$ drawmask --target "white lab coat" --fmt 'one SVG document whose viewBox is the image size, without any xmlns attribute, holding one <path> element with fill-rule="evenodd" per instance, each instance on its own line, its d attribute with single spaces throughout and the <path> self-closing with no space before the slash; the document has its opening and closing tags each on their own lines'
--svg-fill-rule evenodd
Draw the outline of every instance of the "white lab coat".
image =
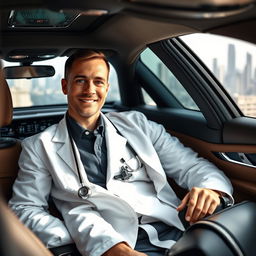
<svg viewBox="0 0 256 256">
<path fill-rule="evenodd" d="M 113 113 L 106 114 L 112 123 L 104 115 L 106 143 L 108 151 L 107 159 L 108 163 L 107 172 L 107 190 L 88 181 L 77 148 L 75 148 L 78 158 L 78 162 L 85 185 L 90 187 L 91 195 L 86 201 L 76 196 L 80 185 L 64 118 L 57 124 L 50 127 L 43 132 L 23 140 L 23 149 L 19 160 L 20 171 L 13 187 L 13 196 L 9 204 L 22 221 L 37 234 L 40 239 L 49 247 L 59 246 L 74 241 L 83 255 L 98 256 L 118 242 L 125 241 L 133 247 L 136 241 L 138 226 L 138 216 L 130 205 L 118 196 L 118 190 L 127 188 L 112 178 L 120 171 L 120 159 L 128 154 L 126 145 L 127 139 L 144 164 L 148 176 L 153 182 L 158 199 L 172 207 L 172 215 L 177 214 L 175 208 L 179 204 L 179 200 L 173 190 L 168 184 L 166 176 L 174 178 L 180 186 L 190 189 L 194 186 L 203 187 L 219 190 L 231 195 L 232 189 L 230 183 L 221 171 L 204 159 L 197 157 L 196 153 L 182 145 L 177 138 L 170 136 L 161 125 L 147 120 L 143 113 L 133 112 Z M 47 201 L 50 193 L 64 219 L 64 223 L 47 212 Z M 140 214 L 151 215 L 148 207 Z M 115 126 L 122 135 L 121 137 L 117 132 Z M 137 196 L 131 195 L 135 201 Z M 127 196 L 130 193 L 128 187 Z M 180 222 L 176 226 L 180 227 Z"/>
</svg>

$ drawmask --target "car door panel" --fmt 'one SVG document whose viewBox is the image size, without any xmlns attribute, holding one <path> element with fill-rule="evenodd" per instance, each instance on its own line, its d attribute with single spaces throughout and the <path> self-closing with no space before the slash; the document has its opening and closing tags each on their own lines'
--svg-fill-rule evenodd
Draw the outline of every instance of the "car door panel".
<svg viewBox="0 0 256 256">
<path fill-rule="evenodd" d="M 218 155 L 219 152 L 237 152 L 252 153 L 256 154 L 256 146 L 252 145 L 228 144 L 217 144 L 206 142 L 202 140 L 189 136 L 169 130 L 170 134 L 171 134 L 179 138 L 183 144 L 192 148 L 201 156 L 206 158 L 213 163 L 218 167 L 228 176 L 232 183 L 234 187 L 234 196 L 237 202 L 244 200 L 255 200 L 256 196 L 256 168 L 247 166 L 241 164 L 235 163 L 221 159 Z"/>
<path fill-rule="evenodd" d="M 194 150 L 201 156 L 212 162 L 228 176 L 234 188 L 234 196 L 236 203 L 245 200 L 251 200 L 255 201 L 256 195 L 256 168 L 247 166 L 243 164 L 236 163 L 228 161 L 222 158 L 219 153 L 225 153 L 230 152 L 243 153 L 256 154 L 256 146 L 236 143 L 237 144 L 226 143 L 216 142 L 217 138 L 220 134 L 220 131 L 212 131 L 207 128 L 207 125 L 202 122 L 196 122 L 196 118 L 192 121 L 187 118 L 182 119 L 178 118 L 169 111 L 165 115 L 162 111 L 158 111 L 158 115 L 152 111 L 144 111 L 148 118 L 164 125 L 167 131 L 172 135 L 177 137 L 185 145 L 192 148 Z M 179 188 L 171 180 L 171 182 L 180 198 L 185 195 L 185 191 Z M 210 139 L 211 135 L 216 136 L 215 140 Z M 190 132 L 186 132 L 190 127 Z M 179 129 L 179 127 L 183 127 L 183 129 Z"/>
<path fill-rule="evenodd" d="M 161 108 L 152 108 L 139 106 L 136 110 L 143 112 L 149 119 L 162 124 L 167 128 L 175 131 L 189 135 L 196 138 L 215 143 L 221 143 L 222 141 L 221 131 L 217 129 L 213 129 L 208 126 L 206 120 L 200 111 L 194 111 L 183 109 Z"/>
<path fill-rule="evenodd" d="M 157 107 L 141 106 L 135 108 L 142 112 L 151 120 L 155 121 L 164 125 L 168 132 L 176 136 L 187 146 L 191 147 L 201 156 L 206 158 L 217 166 L 228 176 L 232 183 L 234 188 L 234 197 L 237 203 L 244 200 L 255 200 L 256 196 L 256 167 L 244 164 L 243 159 L 239 162 L 223 157 L 226 155 L 234 155 L 237 157 L 249 155 L 256 156 L 256 133 L 254 132 L 256 127 L 256 119 L 250 118 L 242 117 L 236 106 L 232 107 L 233 102 L 226 96 L 224 91 L 212 88 L 216 88 L 218 84 L 210 78 L 211 74 L 207 75 L 208 70 L 201 67 L 193 67 L 193 72 L 199 71 L 197 75 L 193 74 L 193 76 L 201 76 L 200 80 L 204 80 L 204 84 L 211 88 L 211 101 L 208 101 L 208 107 L 203 109 L 202 112 L 189 110 L 185 108 L 156 106 Z M 193 89 L 189 84 L 192 80 L 190 79 L 186 80 L 186 65 L 190 64 L 190 76 L 192 71 L 191 67 L 200 63 L 187 60 L 185 64 L 170 59 L 174 57 L 176 59 L 180 56 L 186 58 L 185 52 L 173 56 L 173 54 L 166 54 L 170 49 L 167 43 L 156 43 L 150 48 L 163 60 L 165 64 L 177 78 L 180 78 L 182 72 L 182 83 L 186 89 L 191 88 L 187 90 L 196 103 L 200 102 L 204 102 L 203 95 L 196 93 L 190 94 Z M 141 85 L 146 87 L 151 80 L 141 79 Z M 219 111 L 223 113 L 216 113 L 214 115 L 222 118 L 208 118 L 213 114 L 212 111 Z M 185 192 L 175 187 L 176 192 L 182 197 Z M 213 104 L 218 104 L 218 102 L 222 102 L 221 108 L 209 105 Z M 207 93 L 208 88 L 204 87 L 204 93 Z M 195 82 L 194 91 L 197 88 Z M 227 106 L 224 112 L 221 111 Z M 190 59 L 189 52 L 187 58 Z M 177 47 L 176 50 L 183 48 Z M 157 88 L 154 93 L 158 92 Z M 213 86 L 210 85 L 213 81 Z M 198 104 L 199 108 L 202 105 Z M 235 109 L 235 112 L 231 111 Z"/>
<path fill-rule="evenodd" d="M 241 116 L 243 117 L 238 117 L 224 123 L 223 130 L 223 141 L 224 143 L 248 145 L 255 145 L 256 143 L 256 119 L 254 118 L 247 117 Z"/>
</svg>

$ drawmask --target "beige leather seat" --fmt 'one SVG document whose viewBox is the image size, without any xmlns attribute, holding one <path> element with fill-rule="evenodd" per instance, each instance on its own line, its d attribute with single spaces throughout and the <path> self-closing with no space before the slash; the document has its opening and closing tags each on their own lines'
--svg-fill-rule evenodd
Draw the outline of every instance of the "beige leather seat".
<svg viewBox="0 0 256 256">
<path fill-rule="evenodd" d="M 52 256 L 52 254 L 30 230 L 25 227 L 11 211 L 4 200 L 6 201 L 11 197 L 12 186 L 18 171 L 18 160 L 21 149 L 19 141 L 11 138 L 0 138 L 0 230 L 1 234 L 0 239 L 0 256 Z M 11 96 L 9 88 L 4 78 L 0 61 L 0 127 L 2 127 L 10 124 L 12 120 L 12 111 L 13 109 Z"/>
<path fill-rule="evenodd" d="M 5 202 L 0 197 L 0 229 L 1 233 L 0 242 L 0 255 L 3 256 L 53 256 L 52 254 L 33 233 L 21 223 L 15 215 L 11 211 L 7 206 Z"/>
<path fill-rule="evenodd" d="M 21 149 L 20 142 L 12 138 L 4 138 L 0 137 L 0 185 L 1 193 L 4 197 L 5 201 L 9 199 L 11 195 L 12 187 L 14 181 L 17 175 L 18 169 L 18 160 L 20 153 Z M 11 96 L 9 88 L 4 78 L 2 69 L 0 66 L 0 127 L 8 125 L 12 122 L 12 113 L 13 109 Z"/>
</svg>

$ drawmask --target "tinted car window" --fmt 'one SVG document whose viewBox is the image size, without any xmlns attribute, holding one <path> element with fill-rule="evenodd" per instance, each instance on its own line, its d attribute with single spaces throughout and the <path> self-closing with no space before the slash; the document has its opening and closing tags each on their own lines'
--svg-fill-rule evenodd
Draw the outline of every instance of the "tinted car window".
<svg viewBox="0 0 256 256">
<path fill-rule="evenodd" d="M 168 90 L 178 101 L 183 107 L 188 109 L 195 110 L 199 110 L 196 104 L 187 92 L 182 85 L 174 75 L 158 57 L 148 48 L 142 52 L 141 57 L 142 62 L 154 73 Z M 149 105 L 153 105 L 151 100 L 149 102 L 147 95 L 144 94 L 145 99 L 144 99 L 146 103 L 150 102 Z"/>
</svg>

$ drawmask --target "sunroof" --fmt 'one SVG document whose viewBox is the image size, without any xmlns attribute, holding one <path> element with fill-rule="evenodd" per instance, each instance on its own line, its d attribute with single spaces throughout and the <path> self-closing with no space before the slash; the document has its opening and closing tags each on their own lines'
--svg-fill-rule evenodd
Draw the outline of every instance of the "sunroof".
<svg viewBox="0 0 256 256">
<path fill-rule="evenodd" d="M 79 15 L 79 13 L 73 11 L 57 12 L 45 9 L 31 9 L 23 10 L 25 9 L 21 10 L 12 10 L 9 17 L 9 27 L 15 28 L 19 28 L 40 27 L 47 27 L 60 28 L 69 26 Z"/>
</svg>

